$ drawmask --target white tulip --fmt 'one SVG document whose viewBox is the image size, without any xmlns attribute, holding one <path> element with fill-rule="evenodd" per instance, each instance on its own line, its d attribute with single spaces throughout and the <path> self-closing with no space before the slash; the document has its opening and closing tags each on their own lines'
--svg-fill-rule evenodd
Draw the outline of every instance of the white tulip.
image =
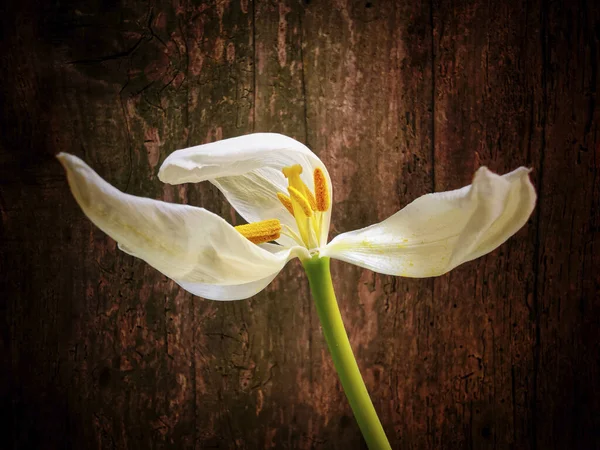
<svg viewBox="0 0 600 450">
<path fill-rule="evenodd" d="M 88 218 L 103 231 L 117 241 L 122 250 L 145 261 L 193 294 L 215 300 L 232 300 L 248 298 L 266 287 L 290 259 L 297 257 L 304 261 L 317 255 L 341 260 L 385 274 L 409 277 L 427 277 L 440 275 L 463 263 L 492 251 L 514 234 L 525 224 L 535 206 L 536 196 L 526 168 L 521 167 L 503 176 L 496 175 L 483 166 L 476 171 L 472 185 L 452 191 L 423 195 L 384 221 L 362 229 L 341 234 L 327 244 L 331 212 L 331 181 L 327 170 L 319 158 L 300 142 L 280 134 L 257 133 L 176 151 L 165 160 L 159 171 L 159 180 L 170 184 L 209 181 L 217 187 L 249 225 L 234 227 L 218 216 L 202 208 L 174 204 L 125 194 L 106 182 L 79 158 L 61 152 L 57 157 L 65 168 L 73 195 Z"/>
</svg>

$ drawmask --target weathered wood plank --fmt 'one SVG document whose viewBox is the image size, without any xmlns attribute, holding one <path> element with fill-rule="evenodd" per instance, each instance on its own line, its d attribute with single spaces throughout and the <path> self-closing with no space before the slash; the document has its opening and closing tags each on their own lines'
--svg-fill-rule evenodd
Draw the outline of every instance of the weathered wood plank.
<svg viewBox="0 0 600 450">
<path fill-rule="evenodd" d="M 600 214 L 600 188 L 598 178 L 600 159 L 599 110 L 596 98 L 599 81 L 598 71 L 600 31 L 600 11 L 597 5 L 581 2 L 549 2 L 542 5 L 540 35 L 542 109 L 540 117 L 542 132 L 539 189 L 541 200 L 538 212 L 535 297 L 533 305 L 537 330 L 534 351 L 534 402 L 531 406 L 535 419 L 534 439 L 540 448 L 590 447 L 597 446 L 599 441 L 600 418 L 597 412 L 600 406 L 597 383 L 600 377 L 598 326 L 600 314 L 600 255 L 598 251 Z"/>
<path fill-rule="evenodd" d="M 532 348 L 535 337 L 532 320 L 532 288 L 535 282 L 534 264 L 535 220 L 530 220 L 529 224 L 505 244 L 489 255 L 464 265 L 435 280 L 433 325 L 435 338 L 432 390 L 435 394 L 428 412 L 434 424 L 430 446 L 450 448 L 465 445 L 471 448 L 527 448 L 532 442 L 527 438 L 535 419 L 528 412 L 534 386 Z M 435 190 L 448 190 L 468 184 L 477 168 L 484 164 L 497 173 L 506 173 L 522 165 L 534 168 L 534 177 L 538 176 L 541 131 L 538 120 L 541 107 L 540 66 L 532 63 L 539 54 L 539 6 L 516 2 L 501 4 L 462 2 L 436 2 L 434 11 L 435 61 L 434 105 L 435 125 Z"/>
<path fill-rule="evenodd" d="M 175 284 L 142 262 L 117 250 L 114 241 L 86 222 L 85 231 L 93 245 L 82 243 L 82 247 L 88 249 L 83 259 L 72 261 L 88 274 L 75 278 L 87 281 L 82 294 L 71 297 L 82 309 L 74 318 L 75 367 L 84 367 L 72 381 L 75 409 L 83 412 L 91 404 L 93 415 L 86 418 L 93 425 L 84 428 L 92 432 L 91 440 L 99 447 L 114 446 L 120 448 L 171 444 L 178 447 L 193 445 L 193 406 L 194 391 L 190 388 L 192 347 L 190 305 Z M 111 183 L 127 193 L 169 200 L 180 200 L 182 193 L 175 193 L 158 182 L 156 174 L 162 151 L 167 154 L 187 144 L 185 84 L 186 58 L 182 51 L 181 30 L 171 5 L 124 5 L 120 12 L 103 9 L 101 5 L 87 4 L 76 10 L 62 10 L 53 18 L 52 26 L 55 48 L 52 60 L 60 77 L 65 80 L 61 87 L 61 105 L 65 110 L 59 117 L 65 121 L 72 117 L 81 118 L 73 132 L 71 146 L 61 149 L 81 155 Z M 90 101 L 78 94 L 80 90 L 91 91 Z"/>
<path fill-rule="evenodd" d="M 196 145 L 251 132 L 253 117 L 253 16 L 247 2 L 191 2 L 184 4 L 181 21 L 185 36 L 185 46 L 188 60 L 187 85 L 188 136 L 186 146 Z M 193 428 L 195 448 L 234 448 L 245 445 L 248 438 L 238 425 L 247 420 L 249 434 L 254 430 L 253 410 L 257 402 L 250 381 L 255 369 L 250 358 L 252 321 L 247 302 L 211 302 L 185 294 L 193 316 L 193 339 L 194 343 L 192 365 L 194 376 L 191 387 L 195 393 Z M 181 187 L 186 193 L 188 203 L 204 207 L 226 218 L 234 224 L 239 223 L 234 211 L 215 188 L 207 183 Z M 255 442 L 257 437 L 253 435 L 250 439 Z"/>
<path fill-rule="evenodd" d="M 253 314 L 260 313 L 264 318 L 257 322 L 254 332 L 256 349 L 254 353 L 258 362 L 268 357 L 270 374 L 267 382 L 263 382 L 257 390 L 260 400 L 260 406 L 257 410 L 261 446 L 279 448 L 310 448 L 323 440 L 322 431 L 323 424 L 319 386 L 315 383 L 316 371 L 320 365 L 320 355 L 313 344 L 318 341 L 316 316 L 311 315 L 312 301 L 309 295 L 308 284 L 300 264 L 295 260 L 285 268 L 267 290 L 266 300 L 253 302 Z M 302 25 L 304 5 L 297 1 L 267 1 L 254 3 L 255 57 L 255 114 L 254 131 L 261 132 L 265 131 L 283 133 L 305 143 L 307 138 L 306 119 L 305 76 L 303 62 L 303 32 Z M 282 379 L 290 380 L 286 383 L 278 383 Z"/>
<path fill-rule="evenodd" d="M 305 62 L 309 142 L 328 166 L 333 182 L 334 200 L 331 236 L 375 223 L 386 218 L 417 197 L 432 191 L 432 126 L 431 95 L 432 78 L 430 5 L 426 3 L 398 2 L 339 2 L 326 11 L 315 4 L 307 7 L 305 22 Z M 432 355 L 426 355 L 432 298 L 432 280 L 411 280 L 379 275 L 347 264 L 333 262 L 332 269 L 340 306 L 358 362 L 393 448 L 403 445 L 416 447 L 424 445 L 429 425 L 424 418 L 429 395 L 424 387 Z M 329 369 L 318 379 L 326 386 L 337 386 L 336 390 L 328 389 L 326 397 L 329 421 L 339 421 L 334 430 L 329 431 L 327 444 L 336 448 L 357 447 L 360 436 L 326 353 L 323 349 L 323 365 Z"/>
</svg>

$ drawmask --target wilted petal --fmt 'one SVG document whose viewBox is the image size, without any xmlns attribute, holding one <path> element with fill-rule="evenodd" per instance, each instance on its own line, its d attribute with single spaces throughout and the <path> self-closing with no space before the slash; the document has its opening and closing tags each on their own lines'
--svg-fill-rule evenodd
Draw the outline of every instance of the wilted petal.
<svg viewBox="0 0 600 450">
<path fill-rule="evenodd" d="M 254 282 L 278 273 L 286 262 L 297 253 L 298 249 L 292 248 L 276 253 L 264 249 L 247 240 L 222 218 L 202 208 L 174 204 L 125 194 L 106 182 L 80 159 L 72 155 L 61 153 L 57 157 L 66 169 L 71 190 L 76 200 L 88 218 L 103 231 L 117 241 L 124 251 L 143 260 L 167 276 L 179 282 L 218 284 L 241 284 Z"/>
<path fill-rule="evenodd" d="M 318 167 L 324 171 L 331 194 L 331 181 L 325 167 L 318 157 L 303 144 L 287 136 L 273 133 L 255 133 L 176 151 L 165 160 L 160 169 L 158 175 L 161 181 L 171 184 L 178 184 L 192 182 L 210 181 L 220 190 L 239 213 L 249 222 L 271 219 L 276 219 L 296 230 L 296 222 L 277 199 L 277 192 L 287 193 L 287 181 L 281 172 L 282 168 L 299 163 L 303 168 L 302 179 L 309 188 L 314 189 L 313 170 Z M 321 242 L 325 242 L 330 220 L 330 211 L 324 214 L 323 238 Z M 291 243 L 283 237 L 280 243 L 285 244 Z"/>
<path fill-rule="evenodd" d="M 346 261 L 382 273 L 410 277 L 426 277 L 440 275 L 463 263 L 492 251 L 519 230 L 526 222 L 534 208 L 536 195 L 528 176 L 529 170 L 523 167 L 503 176 L 496 175 L 483 166 L 476 173 L 472 185 L 453 191 L 424 195 L 381 223 L 337 236 L 320 252 L 322 256 L 327 256 Z"/>
</svg>

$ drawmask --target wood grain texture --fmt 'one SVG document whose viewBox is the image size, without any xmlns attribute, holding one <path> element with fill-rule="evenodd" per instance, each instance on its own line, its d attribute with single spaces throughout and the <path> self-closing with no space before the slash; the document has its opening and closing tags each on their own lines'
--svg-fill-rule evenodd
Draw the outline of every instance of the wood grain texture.
<svg viewBox="0 0 600 450">
<path fill-rule="evenodd" d="M 202 206 L 237 224 L 241 219 L 215 188 L 207 184 L 167 186 L 155 176 L 162 161 L 176 149 L 256 131 L 282 132 L 308 144 L 326 163 L 335 186 L 331 237 L 384 219 L 422 194 L 462 187 L 482 164 L 501 174 L 522 165 L 530 166 L 540 199 L 533 216 L 519 233 L 494 252 L 435 279 L 404 279 L 377 274 L 341 262 L 331 264 L 340 306 L 364 378 L 394 449 L 444 448 L 555 449 L 600 447 L 600 272 L 600 144 L 597 96 L 600 29 L 600 9 L 590 1 L 512 0 L 501 3 L 474 1 L 236 0 L 135 2 L 130 0 L 51 2 L 24 0 L 7 4 L 1 19 L 0 233 L 2 245 L 0 255 L 0 404 L 2 448 L 178 448 L 282 448 L 321 449 L 366 448 L 334 371 L 300 265 L 292 261 L 266 290 L 244 302 L 213 302 L 192 296 L 143 262 L 123 253 L 84 217 L 69 192 L 63 171 L 52 156 L 61 150 L 81 156 L 110 183 L 130 194 Z"/>
</svg>

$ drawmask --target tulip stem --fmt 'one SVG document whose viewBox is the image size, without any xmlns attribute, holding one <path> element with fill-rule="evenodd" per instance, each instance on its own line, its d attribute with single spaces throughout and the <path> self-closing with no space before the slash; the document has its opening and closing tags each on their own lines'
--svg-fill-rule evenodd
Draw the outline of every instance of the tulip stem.
<svg viewBox="0 0 600 450">
<path fill-rule="evenodd" d="M 308 276 L 310 287 L 324 334 L 335 366 L 342 385 L 364 438 L 370 450 L 391 449 L 391 448 L 373 405 L 361 375 L 346 333 L 336 298 L 331 279 L 329 258 L 316 256 L 303 261 L 303 265 Z"/>
</svg>

